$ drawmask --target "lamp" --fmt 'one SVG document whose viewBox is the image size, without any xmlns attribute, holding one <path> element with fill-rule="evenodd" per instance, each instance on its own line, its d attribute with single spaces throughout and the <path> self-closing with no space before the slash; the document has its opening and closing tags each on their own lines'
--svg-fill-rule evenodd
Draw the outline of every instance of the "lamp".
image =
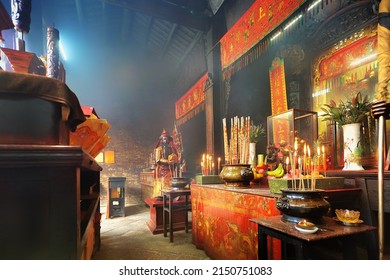
<svg viewBox="0 0 390 280">
<path fill-rule="evenodd" d="M 95 158 L 96 162 L 101 163 L 105 162 L 104 161 L 104 156 L 103 152 L 100 152 Z"/>
<path fill-rule="evenodd" d="M 115 163 L 115 154 L 113 150 L 108 150 L 104 152 L 104 163 L 108 164 L 112 164 Z"/>
</svg>

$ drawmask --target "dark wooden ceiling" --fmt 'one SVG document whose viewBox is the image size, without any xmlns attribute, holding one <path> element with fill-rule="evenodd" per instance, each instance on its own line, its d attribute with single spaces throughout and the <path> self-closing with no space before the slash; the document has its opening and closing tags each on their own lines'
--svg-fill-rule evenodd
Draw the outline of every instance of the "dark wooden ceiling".
<svg viewBox="0 0 390 280">
<path fill-rule="evenodd" d="M 57 26 L 60 17 L 71 21 L 77 28 L 81 28 L 84 33 L 103 41 L 115 40 L 115 44 L 119 44 L 130 50 L 137 51 L 137 55 L 163 61 L 166 65 L 177 66 L 183 61 L 200 40 L 210 27 L 214 9 L 217 1 L 201 0 L 66 0 L 56 1 L 42 0 L 42 10 L 50 22 L 48 15 L 52 14 Z M 212 10 L 209 3 L 213 3 Z"/>
</svg>

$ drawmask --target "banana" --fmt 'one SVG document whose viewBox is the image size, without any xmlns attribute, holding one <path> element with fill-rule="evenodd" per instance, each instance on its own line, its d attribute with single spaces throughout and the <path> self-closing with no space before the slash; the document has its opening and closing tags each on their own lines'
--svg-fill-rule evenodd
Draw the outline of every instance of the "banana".
<svg viewBox="0 0 390 280">
<path fill-rule="evenodd" d="M 284 174 L 284 171 L 282 163 L 279 163 L 278 167 L 275 169 L 271 171 L 269 171 L 268 170 L 267 175 L 276 177 L 283 173 L 283 175 L 281 175 L 281 178 Z"/>
<path fill-rule="evenodd" d="M 284 168 L 281 168 L 280 172 L 279 172 L 273 176 L 276 178 L 282 178 L 283 177 L 285 173 Z"/>
</svg>

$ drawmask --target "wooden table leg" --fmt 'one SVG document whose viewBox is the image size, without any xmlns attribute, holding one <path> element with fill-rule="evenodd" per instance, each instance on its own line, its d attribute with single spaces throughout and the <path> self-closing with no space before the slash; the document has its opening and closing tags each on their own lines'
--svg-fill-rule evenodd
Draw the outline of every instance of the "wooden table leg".
<svg viewBox="0 0 390 280">
<path fill-rule="evenodd" d="M 170 242 L 173 242 L 173 221 L 172 217 L 173 207 L 173 198 L 171 194 L 169 197 L 169 216 L 168 214 L 169 218 L 169 224 L 170 238 Z"/>
<path fill-rule="evenodd" d="M 185 213 L 185 231 L 187 234 L 189 230 L 188 221 L 188 205 L 189 207 L 188 202 L 188 196 L 186 193 L 185 198 L 185 211 L 184 209 Z"/>
<path fill-rule="evenodd" d="M 163 236 L 165 237 L 167 236 L 166 223 L 166 196 L 167 195 L 163 194 L 163 205 L 162 210 L 163 218 L 162 216 L 163 220 Z"/>
<path fill-rule="evenodd" d="M 260 225 L 258 227 L 258 259 L 263 260 L 267 260 L 268 258 L 268 251 L 267 236 L 263 230 L 262 229 Z"/>
</svg>

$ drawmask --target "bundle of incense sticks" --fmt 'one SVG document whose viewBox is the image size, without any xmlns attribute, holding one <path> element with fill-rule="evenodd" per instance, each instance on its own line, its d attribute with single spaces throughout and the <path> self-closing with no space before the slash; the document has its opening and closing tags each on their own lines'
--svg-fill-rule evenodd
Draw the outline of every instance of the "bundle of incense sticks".
<svg viewBox="0 0 390 280">
<path fill-rule="evenodd" d="M 236 116 L 233 118 L 231 118 L 230 125 L 230 139 L 227 125 L 226 118 L 222 119 L 223 129 L 224 146 L 224 150 L 225 164 L 249 164 L 249 147 L 251 127 L 250 124 L 250 117 L 240 117 Z"/>
</svg>

